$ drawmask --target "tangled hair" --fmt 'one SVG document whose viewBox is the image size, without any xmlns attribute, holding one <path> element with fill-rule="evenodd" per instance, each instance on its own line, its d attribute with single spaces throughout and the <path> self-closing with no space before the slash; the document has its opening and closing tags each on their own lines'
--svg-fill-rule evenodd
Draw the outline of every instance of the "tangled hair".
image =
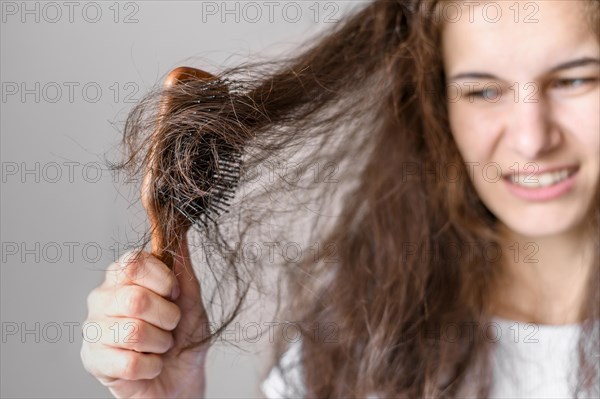
<svg viewBox="0 0 600 399">
<path fill-rule="evenodd" d="M 217 339 L 242 310 L 252 284 L 264 289 L 261 277 L 276 263 L 286 300 L 281 318 L 294 321 L 302 334 L 301 363 L 307 397 L 364 397 L 375 392 L 383 397 L 458 397 L 467 387 L 479 397 L 487 396 L 491 381 L 489 361 L 492 345 L 481 332 L 491 318 L 488 294 L 498 269 L 483 251 L 499 241 L 495 216 L 480 202 L 449 129 L 440 42 L 441 29 L 440 0 L 377 0 L 357 9 L 298 54 L 277 61 L 249 62 L 217 73 L 219 80 L 237 82 L 237 89 L 221 96 L 207 96 L 205 83 L 199 82 L 152 91 L 129 113 L 124 130 L 125 158 L 117 167 L 140 178 L 151 161 L 160 165 L 156 178 L 165 180 L 170 196 L 159 212 L 162 230 L 176 236 L 183 212 L 210 251 L 203 266 L 215 280 L 215 289 L 205 301 L 212 322 L 217 321 L 212 306 L 221 312 L 218 327 L 194 345 Z M 194 158 L 198 147 L 216 150 L 201 139 L 206 130 L 221 136 L 224 141 L 243 150 L 242 177 L 229 211 L 211 223 L 199 223 L 198 215 L 186 214 L 181 204 L 194 202 L 207 193 Z M 593 272 L 581 317 L 584 334 L 580 337 L 581 389 L 593 381 L 598 363 L 585 355 L 598 350 L 599 288 L 598 246 L 596 238 Z M 293 243 L 303 249 L 299 259 L 239 256 L 239 246 L 263 238 L 272 243 Z M 435 336 L 448 323 L 477 326 L 477 334 L 463 334 L 452 343 Z M 299 174 L 261 181 L 256 177 L 273 176 L 266 165 L 291 165 L 292 159 Z M 597 237 L 600 215 L 597 191 L 589 222 L 590 238 Z M 157 135 L 157 113 L 165 94 L 175 104 L 174 111 L 163 117 Z M 454 166 L 461 177 L 451 181 L 439 173 L 440 167 Z M 278 360 L 289 346 L 279 333 L 273 358 Z M 589 2 L 591 22 L 598 29 L 598 1 Z M 314 332 L 334 325 L 335 340 Z M 157 140 L 163 140 L 162 153 L 147 156 Z M 477 250 L 453 252 L 467 243 Z"/>
</svg>

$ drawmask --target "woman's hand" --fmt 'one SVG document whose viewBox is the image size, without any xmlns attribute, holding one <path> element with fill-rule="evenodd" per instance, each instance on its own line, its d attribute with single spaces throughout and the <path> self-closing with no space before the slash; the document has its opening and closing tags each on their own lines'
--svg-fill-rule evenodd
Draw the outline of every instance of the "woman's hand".
<svg viewBox="0 0 600 399">
<path fill-rule="evenodd" d="M 177 398 L 186 397 L 203 398 L 205 391 L 205 360 L 209 345 L 180 353 L 176 350 L 190 344 L 190 335 L 196 341 L 208 332 L 208 318 L 201 299 L 200 284 L 193 271 L 186 239 L 181 242 L 181 250 L 174 262 L 173 272 L 162 262 L 144 251 L 137 261 L 132 260 L 131 252 L 109 266 L 104 282 L 88 295 L 88 316 L 85 323 L 94 323 L 97 328 L 84 328 L 90 335 L 97 330 L 99 337 L 84 337 L 81 356 L 85 369 L 97 378 L 116 398 Z"/>
</svg>

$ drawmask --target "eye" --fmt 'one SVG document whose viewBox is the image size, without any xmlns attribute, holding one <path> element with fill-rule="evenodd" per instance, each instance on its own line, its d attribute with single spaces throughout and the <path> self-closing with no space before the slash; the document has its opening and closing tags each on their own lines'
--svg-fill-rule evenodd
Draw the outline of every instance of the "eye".
<svg viewBox="0 0 600 399">
<path fill-rule="evenodd" d="M 578 88 L 591 83 L 598 82 L 598 77 L 592 77 L 590 78 L 579 78 L 557 79 L 552 85 L 553 88 L 566 89 L 573 89 Z"/>
<path fill-rule="evenodd" d="M 495 88 L 488 88 L 483 90 L 477 91 L 472 91 L 467 94 L 468 98 L 471 99 L 478 99 L 494 101 L 498 99 L 501 93 Z"/>
</svg>

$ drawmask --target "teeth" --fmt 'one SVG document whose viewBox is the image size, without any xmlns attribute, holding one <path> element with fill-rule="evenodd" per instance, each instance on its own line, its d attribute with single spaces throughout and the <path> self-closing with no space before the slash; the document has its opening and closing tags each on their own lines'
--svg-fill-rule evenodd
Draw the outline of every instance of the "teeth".
<svg viewBox="0 0 600 399">
<path fill-rule="evenodd" d="M 541 187 L 545 187 L 556 184 L 567 178 L 570 174 L 569 170 L 565 169 L 559 171 L 551 172 L 540 174 L 536 176 L 525 173 L 521 174 L 512 174 L 511 179 L 512 183 L 524 187 L 532 188 Z"/>
</svg>

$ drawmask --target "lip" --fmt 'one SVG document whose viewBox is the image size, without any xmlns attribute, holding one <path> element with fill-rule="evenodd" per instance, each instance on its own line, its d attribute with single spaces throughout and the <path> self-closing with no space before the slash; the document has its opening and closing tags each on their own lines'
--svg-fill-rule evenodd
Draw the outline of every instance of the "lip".
<svg viewBox="0 0 600 399">
<path fill-rule="evenodd" d="M 556 199 L 568 193 L 573 187 L 579 171 L 579 166 L 571 167 L 568 166 L 559 167 L 545 168 L 534 173 L 524 171 L 520 171 L 520 173 L 524 173 L 528 176 L 536 176 L 540 174 L 557 170 L 567 169 L 570 170 L 570 176 L 558 183 L 547 187 L 531 188 L 523 187 L 512 183 L 509 175 L 503 179 L 509 191 L 514 195 L 522 199 L 530 201 L 547 201 Z"/>
<path fill-rule="evenodd" d="M 510 177 L 516 174 L 518 175 L 533 176 L 538 176 L 545 173 L 558 171 L 566 169 L 573 174 L 579 170 L 579 165 L 575 164 L 568 165 L 556 166 L 549 167 L 539 168 L 532 173 L 531 168 L 527 169 L 522 169 L 512 172 L 504 174 L 503 177 L 506 179 L 510 179 Z"/>
</svg>

